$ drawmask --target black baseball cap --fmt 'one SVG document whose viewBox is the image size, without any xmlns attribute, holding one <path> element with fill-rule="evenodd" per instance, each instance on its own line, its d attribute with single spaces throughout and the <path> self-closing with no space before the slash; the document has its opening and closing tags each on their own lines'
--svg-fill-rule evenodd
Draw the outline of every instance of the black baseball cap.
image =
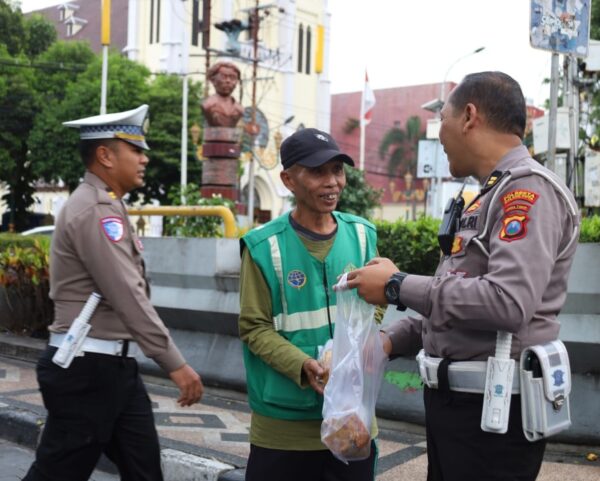
<svg viewBox="0 0 600 481">
<path fill-rule="evenodd" d="M 341 160 L 351 166 L 354 166 L 354 162 L 351 157 L 346 154 L 341 152 L 338 146 L 334 140 L 329 134 L 314 128 L 306 128 L 296 132 L 282 142 L 280 149 L 281 161 L 284 169 L 287 169 L 293 165 L 298 164 L 307 167 L 317 167 L 335 159 Z"/>
</svg>

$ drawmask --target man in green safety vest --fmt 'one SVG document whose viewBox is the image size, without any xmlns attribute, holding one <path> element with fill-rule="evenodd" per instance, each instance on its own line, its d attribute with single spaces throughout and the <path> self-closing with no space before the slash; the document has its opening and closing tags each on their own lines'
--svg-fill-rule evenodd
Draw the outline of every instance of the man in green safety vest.
<svg viewBox="0 0 600 481">
<path fill-rule="evenodd" d="M 239 329 L 243 343 L 249 402 L 252 412 L 250 435 L 251 450 L 246 471 L 246 481 L 305 481 L 331 479 L 343 481 L 373 481 L 377 450 L 374 440 L 369 458 L 346 465 L 334 457 L 319 438 L 322 419 L 323 385 L 321 378 L 326 373 L 317 360 L 319 347 L 332 338 L 336 313 L 336 295 L 332 288 L 340 274 L 362 266 L 376 255 L 376 230 L 372 224 L 360 217 L 334 211 L 346 183 L 344 162 L 353 167 L 354 161 L 341 151 L 331 136 L 315 128 L 299 130 L 281 144 L 282 182 L 295 195 L 296 204 L 293 210 L 266 224 L 252 230 L 241 239 L 242 263 L 240 279 L 240 306 Z"/>
</svg>

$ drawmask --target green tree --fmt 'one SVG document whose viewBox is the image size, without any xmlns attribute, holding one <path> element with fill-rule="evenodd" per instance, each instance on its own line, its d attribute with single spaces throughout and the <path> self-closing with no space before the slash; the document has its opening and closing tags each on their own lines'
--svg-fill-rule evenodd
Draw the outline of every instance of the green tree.
<svg viewBox="0 0 600 481">
<path fill-rule="evenodd" d="M 72 70 L 56 71 L 52 74 L 52 86 L 47 93 L 48 100 L 37 118 L 29 140 L 35 175 L 47 181 L 63 180 L 71 191 L 79 184 L 84 172 L 77 147 L 78 130 L 64 127 L 61 122 L 93 115 L 99 111 L 100 99 L 101 59 L 95 55 L 90 58 L 89 49 L 82 45 L 63 44 L 58 42 L 40 58 L 52 63 L 59 63 L 66 59 L 72 58 L 79 64 L 90 62 L 85 72 L 79 74 Z M 131 200 L 135 202 L 142 194 L 146 200 L 156 199 L 163 203 L 168 201 L 167 195 L 170 187 L 180 183 L 180 162 L 182 82 L 178 76 L 160 74 L 151 81 L 148 69 L 114 52 L 109 55 L 107 106 L 108 113 L 128 110 L 145 103 L 149 104 L 150 128 L 147 138 L 151 150 L 147 153 L 150 159 L 146 172 L 146 186 L 131 193 Z M 199 99 L 202 85 L 190 82 L 188 96 L 188 110 L 189 126 L 200 121 Z M 188 138 L 188 176 L 191 180 L 200 179 L 200 164 L 194 160 L 192 141 Z M 47 73 L 38 82 L 47 82 Z"/>
<path fill-rule="evenodd" d="M 146 170 L 146 186 L 135 192 L 142 193 L 148 199 L 157 199 L 163 204 L 169 202 L 168 193 L 171 187 L 180 184 L 181 172 L 181 154 L 182 88 L 183 84 L 180 77 L 173 75 L 158 75 L 149 86 L 148 95 L 144 100 L 150 107 L 150 128 L 147 138 L 151 150 L 148 154 L 150 161 Z M 199 99 L 201 95 L 201 84 L 190 82 L 188 88 L 188 153 L 187 157 L 188 171 L 188 179 L 192 182 L 200 183 L 201 177 L 201 164 L 194 156 L 194 146 L 190 137 L 189 128 L 195 123 L 201 124 L 201 116 Z"/>
<path fill-rule="evenodd" d="M 77 147 L 79 138 L 77 129 L 65 128 L 61 122 L 86 117 L 99 113 L 101 86 L 101 75 L 102 61 L 95 55 L 86 70 L 73 78 L 60 77 L 65 82 L 64 97 L 60 91 L 54 92 L 54 100 L 45 103 L 40 113 L 36 118 L 35 125 L 29 138 L 29 142 L 34 170 L 37 177 L 49 181 L 64 181 L 71 191 L 79 184 L 84 172 L 84 167 L 81 161 Z M 149 71 L 143 66 L 127 59 L 112 51 L 109 57 L 109 67 L 107 91 L 107 109 L 108 113 L 132 109 L 143 103 L 142 99 L 147 98 Z M 82 50 L 80 53 L 85 60 L 87 54 Z M 56 55 L 64 53 L 56 51 Z"/>
<path fill-rule="evenodd" d="M 10 56 L 17 55 L 22 52 L 23 46 L 25 43 L 25 30 L 20 9 L 14 7 L 11 2 L 4 0 L 0 0 L 0 45 L 4 44 Z"/>
<path fill-rule="evenodd" d="M 44 103 L 48 103 L 53 101 L 62 102 L 65 98 L 68 84 L 77 81 L 78 76 L 87 69 L 94 60 L 96 56 L 90 47 L 88 42 L 78 41 L 57 41 L 37 58 L 37 62 L 45 68 L 35 69 L 35 88 L 40 94 Z"/>
<path fill-rule="evenodd" d="M 406 128 L 402 129 L 399 123 L 386 132 L 379 146 L 379 155 L 381 159 L 388 159 L 388 174 L 390 177 L 403 176 L 408 172 L 414 175 L 417 162 L 417 151 L 419 138 L 422 138 L 421 129 L 421 119 L 417 116 L 411 116 L 406 123 Z"/>
<path fill-rule="evenodd" d="M 27 221 L 27 209 L 33 201 L 32 195 L 34 190 L 32 183 L 31 166 L 27 156 L 28 151 L 27 138 L 32 126 L 38 103 L 35 91 L 33 87 L 33 76 L 31 71 L 2 63 L 0 67 L 0 179 L 6 182 L 10 188 L 9 192 L 2 197 L 10 210 L 10 221 L 18 231 L 25 228 Z M 0 45 L 0 60 L 25 60 L 23 56 L 15 57 L 9 55 L 5 46 Z"/>
<path fill-rule="evenodd" d="M 35 77 L 30 63 L 54 41 L 56 34 L 51 23 L 41 17 L 34 16 L 25 20 L 19 8 L 11 2 L 0 0 L 0 179 L 8 184 L 10 191 L 2 197 L 10 210 L 10 221 L 18 231 L 27 226 L 27 210 L 33 201 L 33 183 L 34 177 L 27 141 L 40 102 L 35 86 Z"/>
<path fill-rule="evenodd" d="M 38 14 L 34 14 L 24 20 L 23 27 L 24 27 L 25 43 L 25 53 L 28 57 L 33 58 L 46 51 L 56 40 L 57 36 L 55 26 L 42 16 Z"/>
<path fill-rule="evenodd" d="M 372 217 L 374 209 L 380 205 L 380 201 L 384 190 L 371 187 L 366 180 L 363 172 L 356 168 L 346 167 L 345 170 L 347 183 L 338 203 L 336 210 L 353 214 L 363 217 L 368 218 Z"/>
</svg>

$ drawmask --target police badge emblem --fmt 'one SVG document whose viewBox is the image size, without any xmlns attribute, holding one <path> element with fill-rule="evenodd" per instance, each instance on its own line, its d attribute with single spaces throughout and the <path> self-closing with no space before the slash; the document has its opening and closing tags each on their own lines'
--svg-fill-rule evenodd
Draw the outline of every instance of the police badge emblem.
<svg viewBox="0 0 600 481">
<path fill-rule="evenodd" d="M 123 238 L 124 231 L 123 224 L 123 220 L 119 217 L 106 217 L 101 219 L 101 224 L 103 231 L 110 241 L 117 243 Z"/>
</svg>

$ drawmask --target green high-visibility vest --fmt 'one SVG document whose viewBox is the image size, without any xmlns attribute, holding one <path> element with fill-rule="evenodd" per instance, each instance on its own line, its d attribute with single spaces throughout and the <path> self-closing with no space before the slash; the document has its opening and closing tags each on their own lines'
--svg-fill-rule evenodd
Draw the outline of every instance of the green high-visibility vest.
<svg viewBox="0 0 600 481">
<path fill-rule="evenodd" d="M 357 216 L 333 212 L 338 228 L 333 244 L 323 263 L 309 253 L 290 223 L 288 213 L 250 232 L 243 237 L 242 244 L 248 248 L 254 262 L 258 265 L 270 289 L 272 304 L 273 326 L 276 331 L 312 358 L 318 358 L 318 346 L 323 346 L 332 335 L 336 313 L 336 295 L 332 288 L 340 274 L 362 266 L 376 254 L 376 229 L 371 223 Z M 244 360 L 246 369 L 249 404 L 254 411 L 266 416 L 283 419 L 296 420 L 321 418 L 323 398 L 310 388 L 303 389 L 290 379 L 276 371 L 255 355 L 244 345 Z"/>
</svg>

